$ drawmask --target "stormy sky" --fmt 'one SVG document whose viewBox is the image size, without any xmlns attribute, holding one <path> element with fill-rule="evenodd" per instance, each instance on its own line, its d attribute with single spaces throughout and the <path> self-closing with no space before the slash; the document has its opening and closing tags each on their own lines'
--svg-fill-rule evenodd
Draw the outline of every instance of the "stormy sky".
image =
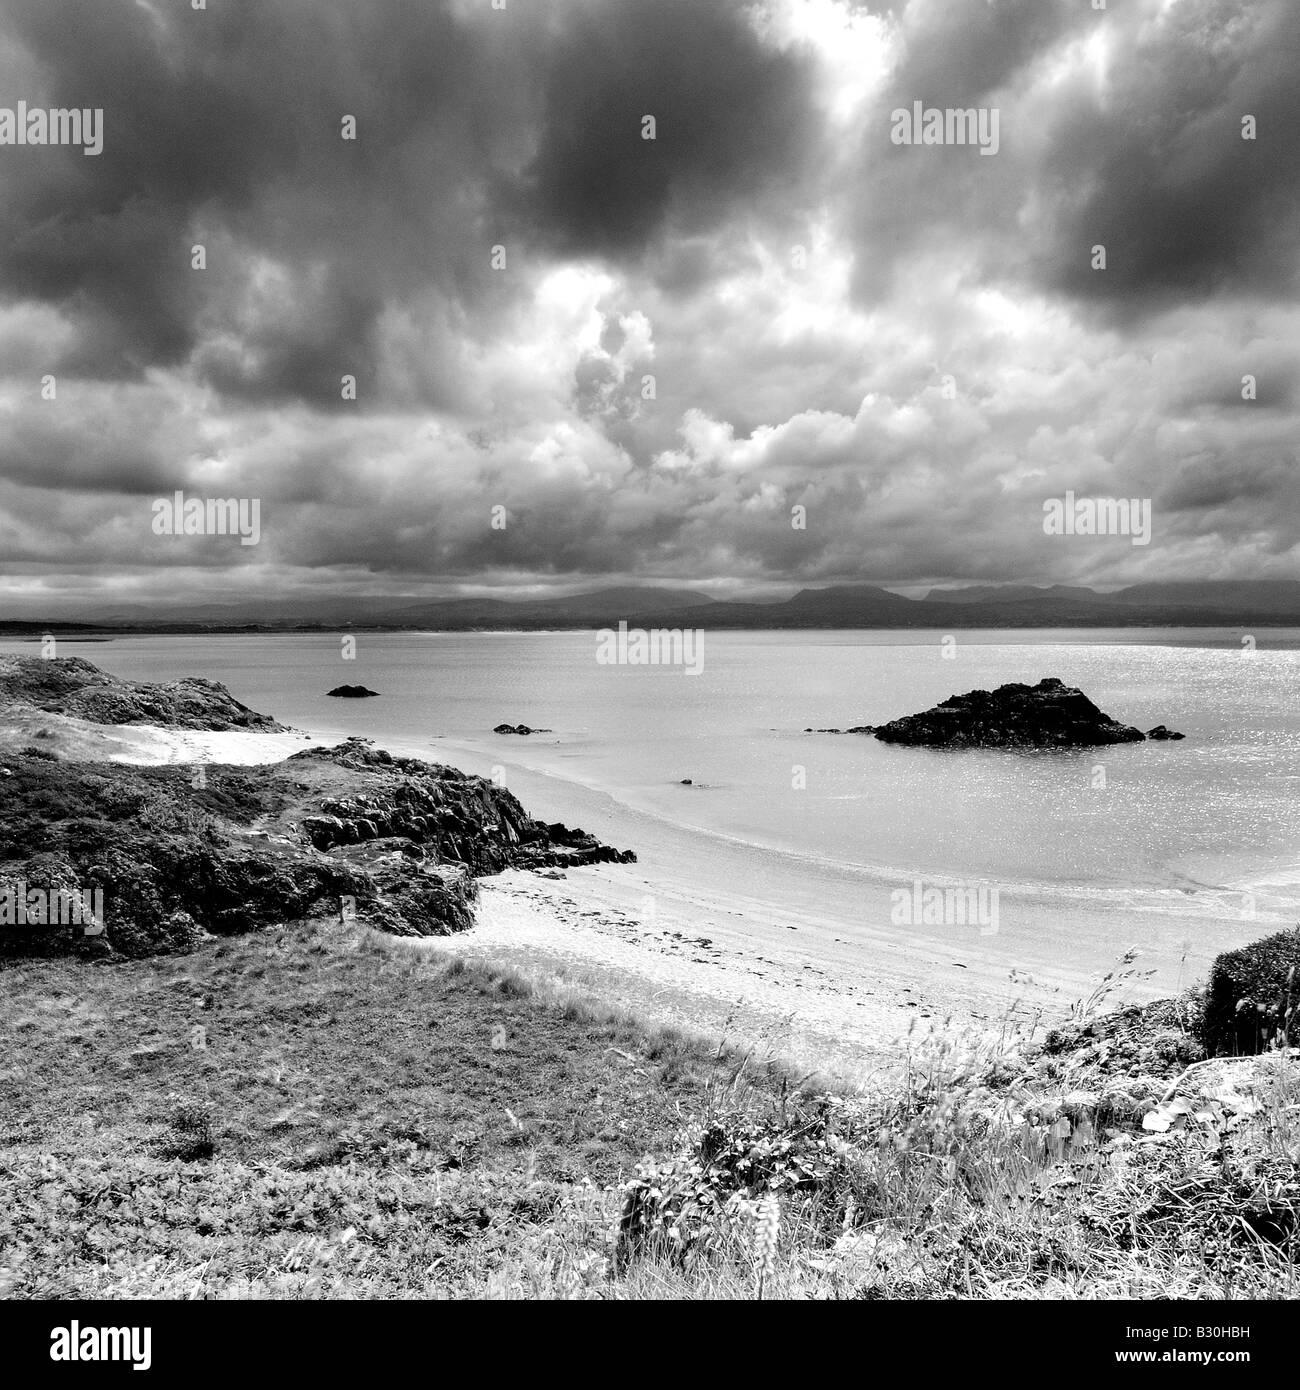
<svg viewBox="0 0 1300 1390">
<path fill-rule="evenodd" d="M 1300 4 L 1280 0 L 858 0 L 205 0 L 0 0 L 0 106 L 103 109 L 103 149 L 0 145 L 0 605 L 8 616 L 109 599 L 150 604 L 338 594 L 540 593 L 626 582 L 690 584 L 723 596 L 829 583 L 1073 582 L 1295 577 L 1300 539 L 1298 264 L 1300 180 Z M 1152 541 L 1044 534 L 1043 503 L 1066 494 L 1151 500 Z M 154 534 L 152 502 L 175 494 L 261 500 L 259 541 Z M 896 143 L 894 112 L 916 104 L 997 112 L 998 148 Z"/>
</svg>

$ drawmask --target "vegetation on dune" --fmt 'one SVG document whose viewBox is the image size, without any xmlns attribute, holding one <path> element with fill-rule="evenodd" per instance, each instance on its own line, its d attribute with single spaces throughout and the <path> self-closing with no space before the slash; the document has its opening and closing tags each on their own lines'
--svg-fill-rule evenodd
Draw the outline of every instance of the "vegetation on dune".
<svg viewBox="0 0 1300 1390">
<path fill-rule="evenodd" d="M 1076 1020 L 1043 1038 L 1029 1022 L 990 1036 L 948 1026 L 906 1039 L 901 1068 L 851 1095 L 591 1003 L 566 986 L 335 923 L 206 943 L 190 955 L 128 962 L 90 971 L 72 961 L 11 963 L 6 969 L 0 1107 L 0 1285 L 9 1296 L 362 1297 L 1295 1297 L 1300 1246 L 1300 1086 L 1289 1054 L 1207 1059 L 1199 1041 L 1196 998 L 1101 1015 L 1104 990 Z"/>
<path fill-rule="evenodd" d="M 134 682 L 111 675 L 83 658 L 0 655 L 0 702 L 12 709 L 24 707 L 79 718 L 101 725 L 146 724 L 202 730 L 280 730 L 284 727 L 268 716 L 255 712 L 234 699 L 222 684 L 195 676 L 159 684 Z"/>
<path fill-rule="evenodd" d="M 1036 1297 L 1293 1297 L 1300 1289 L 1300 1118 L 1294 1061 L 1275 1053 L 1190 1077 L 1181 1073 L 1152 1094 L 1120 1071 L 1082 1088 L 1087 1061 L 1053 1078 L 1044 1056 L 1020 1039 L 981 1040 L 959 1030 L 912 1038 L 903 1077 L 852 1098 L 823 1097 L 798 1107 L 781 1123 L 741 1117 L 692 1126 L 674 1159 L 645 1164 L 628 1190 L 620 1235 L 627 1265 L 637 1254 L 673 1271 L 665 1285 L 686 1290 L 738 1284 L 760 1199 L 777 1196 L 786 1232 L 778 1267 L 783 1291 L 813 1296 L 969 1298 Z"/>
<path fill-rule="evenodd" d="M 433 1296 L 486 1290 L 523 1247 L 563 1286 L 577 1268 L 584 1288 L 609 1272 L 605 1237 L 588 1238 L 641 1154 L 669 1146 L 682 1115 L 708 1109 L 730 1063 L 718 1050 L 669 1030 L 654 1030 L 553 987 L 544 1002 L 524 977 L 353 927 L 321 925 L 208 943 L 188 955 L 125 962 L 92 970 L 72 961 L 15 962 L 4 968 L 0 1047 L 0 1296 Z M 581 1259 L 568 1243 L 583 1231 Z"/>
</svg>

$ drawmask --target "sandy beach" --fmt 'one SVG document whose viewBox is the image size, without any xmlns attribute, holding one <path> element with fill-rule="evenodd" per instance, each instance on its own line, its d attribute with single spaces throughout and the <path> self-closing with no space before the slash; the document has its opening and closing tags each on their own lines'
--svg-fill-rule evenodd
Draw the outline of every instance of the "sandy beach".
<svg viewBox="0 0 1300 1390">
<path fill-rule="evenodd" d="M 463 937 L 430 939 L 431 950 L 472 950 L 527 970 L 554 973 L 602 999 L 624 1004 L 656 1020 L 740 1042 L 760 1056 L 777 1055 L 806 1067 L 854 1080 L 898 1055 L 898 1039 L 910 1029 L 930 1027 L 950 1019 L 968 1021 L 981 1028 L 995 1026 L 1018 992 L 978 974 L 957 980 L 969 967 L 908 959 L 900 952 L 833 935 L 814 919 L 790 920 L 721 894 L 707 899 L 653 886 L 633 864 L 569 870 L 561 879 L 514 871 L 482 881 L 477 925 Z"/>
<path fill-rule="evenodd" d="M 908 942 L 848 932 L 833 916 L 775 906 L 757 882 L 749 895 L 733 891 L 735 869 L 721 868 L 707 889 L 709 845 L 698 844 L 690 855 L 652 823 L 629 825 L 616 803 L 589 789 L 543 781 L 519 789 L 521 800 L 540 814 L 581 817 L 584 827 L 642 855 L 638 864 L 537 872 L 513 871 L 482 880 L 476 925 L 467 934 L 426 939 L 427 949 L 481 955 L 541 977 L 561 977 L 565 984 L 664 1023 L 716 1036 L 841 1077 L 857 1076 L 887 1059 L 903 1032 L 954 1015 L 990 1026 L 1022 992 L 985 963 L 956 961 L 950 951 L 919 955 Z M 272 764 L 305 748 L 339 741 L 334 732 L 198 732 L 141 725 L 99 726 L 58 718 L 60 740 L 114 761 L 147 766 Z M 453 763 L 472 771 L 496 750 L 389 742 L 390 751 Z M 511 767 L 512 784 L 536 782 L 526 769 Z"/>
<path fill-rule="evenodd" d="M 974 928 L 899 929 L 863 905 L 880 901 L 857 874 L 810 868 L 776 852 L 697 834 L 624 806 L 605 793 L 514 762 L 503 764 L 499 748 L 432 739 L 409 742 L 383 740 L 391 752 L 446 762 L 485 776 L 495 768 L 532 814 L 579 825 L 609 843 L 637 851 L 638 863 L 542 873 L 515 871 L 482 880 L 476 926 L 464 935 L 428 939 L 428 949 L 477 954 L 564 982 L 658 1020 L 730 1039 L 842 1077 L 860 1076 L 896 1056 L 901 1035 L 953 1019 L 984 1029 L 999 1028 L 1008 1015 L 1057 1020 L 1096 983 L 1090 960 L 1058 949 L 1060 937 L 1045 932 L 1039 951 L 1025 950 L 1022 938 L 984 937 Z M 337 742 L 338 732 L 207 733 L 124 726 L 100 731 L 114 746 L 112 759 L 149 765 L 222 762 L 247 766 L 277 761 L 304 747 Z M 1122 998 L 1152 998 L 1155 988 L 1133 981 Z"/>
</svg>

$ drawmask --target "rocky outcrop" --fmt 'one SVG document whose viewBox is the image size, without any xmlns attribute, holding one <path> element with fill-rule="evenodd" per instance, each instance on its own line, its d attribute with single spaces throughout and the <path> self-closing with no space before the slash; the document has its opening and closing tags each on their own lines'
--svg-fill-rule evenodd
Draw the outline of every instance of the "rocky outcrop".
<svg viewBox="0 0 1300 1390">
<path fill-rule="evenodd" d="M 1182 733 L 1169 730 L 1163 725 L 1159 725 L 1146 732 L 1145 737 L 1150 740 L 1180 740 L 1185 737 Z"/>
<path fill-rule="evenodd" d="M 413 845 L 440 862 L 461 865 L 474 875 L 493 874 L 507 868 L 567 867 L 603 862 L 633 862 L 636 856 L 607 847 L 583 830 L 534 821 L 512 794 L 492 782 L 446 766 L 393 756 L 368 741 L 354 738 L 332 749 L 312 749 L 286 760 L 286 770 L 309 764 L 332 763 L 349 771 L 348 795 L 322 800 L 319 813 L 303 818 L 301 832 L 320 850 L 395 839 Z"/>
<path fill-rule="evenodd" d="M 211 767 L 206 790 L 192 788 L 187 770 L 50 762 L 7 753 L 6 801 L 0 806 L 0 891 L 17 883 L 36 894 L 71 887 L 88 897 L 102 893 L 102 931 L 89 932 L 68 918 L 19 925 L 0 922 L 0 954 L 138 956 L 188 948 L 205 934 L 241 932 L 335 910 L 345 895 L 365 899 L 369 886 L 353 867 L 252 829 L 267 801 L 244 769 Z"/>
<path fill-rule="evenodd" d="M 360 685 L 340 685 L 327 692 L 327 697 L 354 699 L 376 697 L 379 693 Z"/>
<path fill-rule="evenodd" d="M 447 766 L 394 756 L 355 737 L 333 748 L 315 748 L 268 767 L 208 766 L 198 787 L 189 768 L 132 766 L 101 761 L 53 761 L 37 746 L 4 752 L 0 804 L 0 954 L 83 954 L 130 957 L 186 948 L 206 934 L 234 933 L 324 915 L 354 917 L 379 929 L 403 935 L 448 934 L 471 926 L 478 878 L 512 868 L 551 869 L 635 859 L 579 829 L 536 821 L 502 786 Z M 115 701 L 111 722 L 136 722 L 148 711 L 162 724 L 191 719 L 226 720 L 215 727 L 280 727 L 236 703 L 221 687 L 205 681 L 138 687 L 106 677 L 86 661 L 21 658 L 0 664 L 0 713 L 14 710 L 16 690 L 34 707 L 58 716 Z M 20 920 L 6 907 L 19 891 L 35 903 L 102 894 L 102 916 L 93 926 L 34 911 Z M 200 705 L 184 697 L 203 693 Z"/>
<path fill-rule="evenodd" d="M 531 728 L 525 724 L 511 725 L 507 723 L 503 723 L 494 727 L 493 732 L 499 735 L 517 735 L 524 736 L 535 734 L 553 732 L 549 729 Z"/>
<path fill-rule="evenodd" d="M 146 724 L 205 731 L 251 730 L 282 731 L 285 727 L 266 715 L 259 714 L 234 699 L 222 684 L 194 676 L 159 684 L 136 683 L 113 676 L 88 661 L 78 657 L 0 656 L 0 706 L 37 709 L 105 725 Z"/>
<path fill-rule="evenodd" d="M 579 829 L 538 822 L 503 787 L 448 767 L 390 755 L 354 738 L 335 748 L 309 750 L 268 768 L 208 767 L 203 789 L 192 786 L 188 769 L 48 762 L 22 753 L 7 755 L 6 797 L 0 803 L 0 888 L 20 882 L 26 889 L 102 891 L 104 931 L 91 934 L 77 926 L 0 924 L 0 954 L 90 953 L 134 956 L 185 948 L 206 933 L 235 933 L 322 915 L 348 915 L 396 935 L 439 935 L 471 926 L 478 878 L 510 868 L 556 868 L 635 859 Z"/>
<path fill-rule="evenodd" d="M 874 736 L 883 742 L 932 747 L 1082 747 L 1142 741 L 1145 736 L 1139 729 L 1119 723 L 1101 710 L 1078 689 L 1066 686 L 1060 679 L 1048 677 L 1036 685 L 1006 684 L 993 691 L 977 690 L 953 696 L 929 710 L 875 727 Z"/>
</svg>

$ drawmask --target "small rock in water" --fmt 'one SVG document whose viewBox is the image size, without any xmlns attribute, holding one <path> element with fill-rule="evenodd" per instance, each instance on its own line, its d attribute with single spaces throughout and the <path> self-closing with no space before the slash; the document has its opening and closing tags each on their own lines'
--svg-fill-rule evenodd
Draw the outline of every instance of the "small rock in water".
<svg viewBox="0 0 1300 1390">
<path fill-rule="evenodd" d="M 1158 725 L 1147 732 L 1146 738 L 1150 740 L 1180 740 L 1186 736 L 1182 733 L 1168 730 L 1164 725 Z"/>
<path fill-rule="evenodd" d="M 348 698 L 366 698 L 376 696 L 380 694 L 361 685 L 341 685 L 327 692 L 327 697 Z"/>
<path fill-rule="evenodd" d="M 688 786 L 693 785 L 693 780 L 689 778 L 681 779 L 680 785 Z"/>
</svg>

